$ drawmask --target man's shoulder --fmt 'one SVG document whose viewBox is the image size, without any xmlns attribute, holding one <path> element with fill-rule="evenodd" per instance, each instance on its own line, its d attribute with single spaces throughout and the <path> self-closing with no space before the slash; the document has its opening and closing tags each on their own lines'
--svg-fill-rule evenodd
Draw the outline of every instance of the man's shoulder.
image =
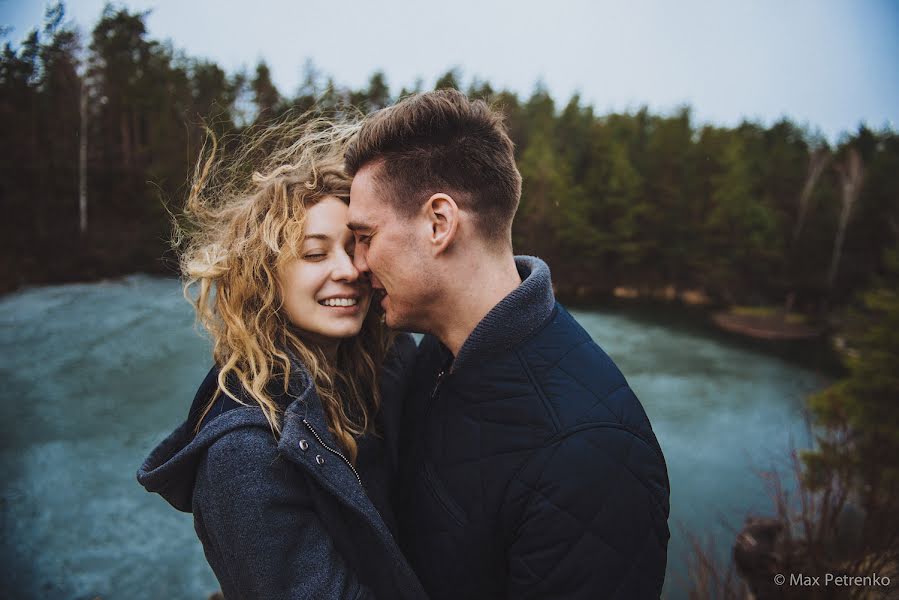
<svg viewBox="0 0 899 600">
<path fill-rule="evenodd" d="M 617 424 L 642 434 L 651 430 L 645 411 L 627 380 L 612 358 L 592 338 L 565 308 L 557 304 L 554 314 L 544 328 L 517 350 L 532 379 L 554 414 L 561 431 L 591 423 Z"/>
<path fill-rule="evenodd" d="M 555 309 L 545 325 L 532 337 L 518 345 L 516 351 L 525 362 L 537 381 L 551 380 L 558 383 L 565 382 L 598 397 L 605 397 L 628 383 L 613 360 L 593 339 L 590 335 L 562 305 L 557 303 Z"/>
<path fill-rule="evenodd" d="M 647 498 L 667 515 L 667 468 L 662 451 L 643 407 L 630 385 L 614 361 L 564 307 L 557 303 L 553 316 L 540 332 L 517 349 L 556 422 L 557 433 L 541 447 L 534 450 L 527 467 L 518 474 L 534 488 L 542 477 L 547 477 L 552 486 L 569 471 L 571 481 L 579 481 L 585 492 L 589 489 L 606 489 L 609 482 L 630 478 L 636 486 L 629 497 L 643 498 L 641 490 L 651 492 Z"/>
</svg>

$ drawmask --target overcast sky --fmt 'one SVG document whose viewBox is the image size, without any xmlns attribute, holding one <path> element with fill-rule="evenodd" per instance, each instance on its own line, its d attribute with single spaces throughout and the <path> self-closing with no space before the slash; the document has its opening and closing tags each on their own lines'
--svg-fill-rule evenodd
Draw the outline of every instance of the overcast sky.
<svg viewBox="0 0 899 600">
<path fill-rule="evenodd" d="M 191 56 L 211 59 L 230 72 L 266 59 L 281 92 L 291 96 L 300 84 L 302 68 L 307 59 L 342 85 L 362 87 L 375 70 L 384 70 L 393 93 L 421 78 L 427 87 L 449 68 L 460 67 L 466 85 L 475 76 L 527 96 L 541 79 L 561 104 L 577 91 L 600 112 L 634 110 L 646 103 L 653 111 L 666 113 L 687 102 L 693 106 L 696 120 L 731 126 L 748 117 L 769 125 L 783 114 L 820 130 L 832 140 L 863 122 L 875 128 L 899 124 L 899 0 L 741 0 L 737 1 L 553 0 L 543 2 L 472 0 L 417 1 L 413 0 L 346 1 L 258 0 L 243 3 L 226 0 L 132 0 L 120 3 L 134 10 L 153 9 L 147 21 L 152 38 L 168 39 Z M 18 43 L 29 29 L 41 23 L 45 2 L 38 0 L 0 0 L 0 23 L 14 27 L 6 38 Z M 69 14 L 87 33 L 99 18 L 104 0 L 73 0 L 66 3 Z"/>
</svg>

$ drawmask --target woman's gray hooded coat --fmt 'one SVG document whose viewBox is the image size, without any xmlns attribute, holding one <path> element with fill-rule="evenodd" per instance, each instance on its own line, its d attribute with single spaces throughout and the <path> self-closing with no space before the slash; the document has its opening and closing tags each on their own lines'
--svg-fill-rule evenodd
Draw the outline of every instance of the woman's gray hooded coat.
<svg viewBox="0 0 899 600">
<path fill-rule="evenodd" d="M 138 471 L 137 480 L 149 491 L 158 493 L 178 510 L 193 513 L 196 532 L 227 600 L 309 598 L 321 599 L 424 598 L 424 592 L 401 552 L 389 527 L 370 499 L 354 469 L 335 451 L 340 447 L 328 429 L 321 402 L 304 366 L 295 364 L 289 394 L 280 400 L 285 404 L 281 438 L 276 440 L 260 408 L 244 406 L 221 394 L 196 437 L 192 432 L 200 412 L 216 388 L 218 371 L 214 368 L 200 387 L 187 420 L 155 448 Z M 396 342 L 382 376 L 381 446 L 390 475 L 395 472 L 397 431 L 408 366 L 414 359 L 415 346 L 411 338 L 405 335 Z"/>
</svg>

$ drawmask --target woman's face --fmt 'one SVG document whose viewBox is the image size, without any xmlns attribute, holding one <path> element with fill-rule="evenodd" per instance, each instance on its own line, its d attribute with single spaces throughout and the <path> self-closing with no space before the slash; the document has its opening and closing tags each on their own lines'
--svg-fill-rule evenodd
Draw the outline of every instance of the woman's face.
<svg viewBox="0 0 899 600">
<path fill-rule="evenodd" d="M 346 226 L 348 206 L 337 197 L 326 197 L 307 210 L 303 239 L 298 258 L 285 265 L 279 273 L 281 287 L 284 295 L 283 308 L 291 322 L 306 334 L 309 341 L 326 345 L 359 333 L 368 310 L 371 297 L 371 287 L 367 277 L 360 277 L 360 273 L 353 265 L 354 236 Z"/>
</svg>

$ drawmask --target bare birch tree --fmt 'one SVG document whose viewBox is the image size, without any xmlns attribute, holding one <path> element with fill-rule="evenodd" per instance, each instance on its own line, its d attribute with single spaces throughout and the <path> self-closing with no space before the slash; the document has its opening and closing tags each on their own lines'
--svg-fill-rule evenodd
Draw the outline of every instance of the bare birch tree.
<svg viewBox="0 0 899 600">
<path fill-rule="evenodd" d="M 807 176 L 799 198 L 799 210 L 798 217 L 793 234 L 793 243 L 797 241 L 803 227 L 809 211 L 812 193 L 818 180 L 831 159 L 830 151 L 827 148 L 822 146 L 814 150 L 810 155 Z"/>
<path fill-rule="evenodd" d="M 828 288 L 832 289 L 836 278 L 845 238 L 846 231 L 852 210 L 859 196 L 864 176 L 864 168 L 860 154 L 855 148 L 850 148 L 844 161 L 836 165 L 841 181 L 841 193 L 842 207 L 839 220 L 828 277 Z"/>
<path fill-rule="evenodd" d="M 83 237 L 87 231 L 87 206 L 88 202 L 87 193 L 87 162 L 88 140 L 88 106 L 87 102 L 88 98 L 86 72 L 81 74 L 80 107 L 80 128 L 79 151 L 79 231 Z"/>
</svg>

